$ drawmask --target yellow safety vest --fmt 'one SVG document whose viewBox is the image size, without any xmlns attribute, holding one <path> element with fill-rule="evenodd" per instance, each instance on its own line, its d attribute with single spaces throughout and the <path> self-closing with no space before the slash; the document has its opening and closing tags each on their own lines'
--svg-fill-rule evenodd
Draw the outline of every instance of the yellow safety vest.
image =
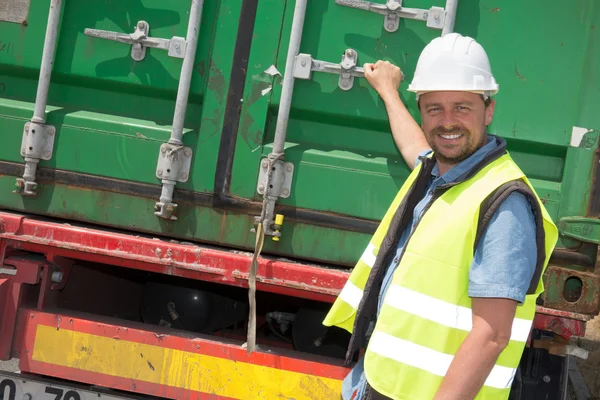
<svg viewBox="0 0 600 400">
<path fill-rule="evenodd" d="M 507 153 L 484 167 L 471 178 L 449 189 L 431 204 L 406 245 L 402 258 L 386 294 L 365 354 L 365 374 L 368 382 L 376 391 L 392 399 L 403 400 L 407 399 L 422 400 L 433 399 L 456 353 L 472 327 L 471 299 L 468 295 L 468 275 L 472 260 L 481 203 L 499 187 L 511 181 L 522 180 L 534 191 L 530 183 Z M 323 323 L 327 326 L 335 325 L 352 332 L 358 306 L 361 300 L 367 279 L 396 210 L 415 182 L 422 165 L 418 165 L 400 190 Z M 525 302 L 517 307 L 510 342 L 501 354 L 476 399 L 497 400 L 508 398 L 511 385 L 530 331 L 536 308 L 536 299 L 543 290 L 543 284 L 540 278 L 535 292 L 527 295 Z M 545 259 L 543 265 L 544 270 L 558 238 L 557 229 L 540 200 L 536 197 L 541 209 L 545 234 Z"/>
</svg>

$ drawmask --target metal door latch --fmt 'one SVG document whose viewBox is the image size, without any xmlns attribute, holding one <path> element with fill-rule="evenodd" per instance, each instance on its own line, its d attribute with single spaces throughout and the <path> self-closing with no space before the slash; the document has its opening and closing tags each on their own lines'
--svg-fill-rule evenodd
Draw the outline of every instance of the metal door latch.
<svg viewBox="0 0 600 400">
<path fill-rule="evenodd" d="M 323 61 L 313 59 L 311 55 L 301 53 L 295 58 L 294 73 L 294 78 L 308 80 L 312 78 L 312 71 L 331 73 L 340 75 L 338 85 L 343 90 L 350 90 L 353 86 L 355 77 L 364 77 L 364 71 L 362 67 L 357 67 L 358 53 L 352 49 L 347 49 L 342 56 L 342 60 L 339 64 Z"/>
<path fill-rule="evenodd" d="M 376 13 L 385 16 L 384 25 L 384 29 L 389 32 L 394 32 L 398 30 L 400 18 L 404 18 L 423 21 L 426 21 L 428 28 L 443 30 L 445 20 L 445 12 L 444 8 L 438 7 L 432 7 L 428 10 L 402 7 L 402 0 L 387 0 L 385 5 L 361 0 L 336 0 L 335 3 L 342 6 L 355 8 Z"/>
<path fill-rule="evenodd" d="M 130 34 L 123 34 L 117 32 L 86 28 L 83 33 L 88 36 L 98 38 L 115 41 L 132 45 L 131 56 L 135 61 L 142 61 L 145 57 L 147 47 L 167 50 L 170 57 L 179 58 L 184 58 L 186 46 L 186 38 L 174 36 L 170 39 L 154 38 L 148 36 L 150 28 L 149 24 L 145 21 L 139 21 L 136 25 L 134 33 Z"/>
</svg>

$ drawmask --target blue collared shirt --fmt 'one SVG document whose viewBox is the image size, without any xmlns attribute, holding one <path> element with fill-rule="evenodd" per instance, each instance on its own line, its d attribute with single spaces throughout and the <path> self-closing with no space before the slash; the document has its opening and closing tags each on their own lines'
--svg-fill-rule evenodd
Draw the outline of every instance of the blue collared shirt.
<svg viewBox="0 0 600 400">
<path fill-rule="evenodd" d="M 514 192 L 504 201 L 493 216 L 476 249 L 469 275 L 468 296 L 473 297 L 496 298 L 506 298 L 515 300 L 520 303 L 524 302 L 529 285 L 534 273 L 537 259 L 536 246 L 536 230 L 535 219 L 530 204 L 524 195 Z M 412 223 L 401 234 L 396 250 L 395 256 L 387 267 L 379 297 L 378 313 L 395 271 L 399 264 L 400 256 L 408 238 L 421 218 L 424 210 L 433 197 L 433 192 L 438 186 L 459 181 L 499 145 L 495 136 L 489 135 L 487 144 L 463 161 L 440 176 L 437 162 L 432 170 L 428 188 L 424 197 L 417 205 L 414 210 Z M 362 358 L 343 382 L 342 395 L 344 400 L 358 400 L 362 399 L 366 385 Z M 432 150 L 428 150 L 418 157 L 427 156 Z M 357 391 L 356 397 L 351 396 Z"/>
</svg>

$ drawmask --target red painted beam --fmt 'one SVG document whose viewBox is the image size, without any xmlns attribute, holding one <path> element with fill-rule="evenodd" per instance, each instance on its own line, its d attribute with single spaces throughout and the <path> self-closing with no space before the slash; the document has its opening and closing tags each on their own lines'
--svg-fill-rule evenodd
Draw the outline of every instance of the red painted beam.
<svg viewBox="0 0 600 400">
<path fill-rule="evenodd" d="M 9 248 L 42 253 L 48 255 L 109 264 L 130 268 L 247 288 L 247 281 L 251 260 L 251 254 L 215 248 L 174 243 L 103 230 L 77 227 L 66 224 L 38 220 L 12 213 L 0 212 L 0 239 L 5 239 Z M 257 280 L 257 289 L 266 291 L 325 302 L 333 302 L 349 276 L 347 271 L 279 260 L 274 258 L 260 257 Z"/>
</svg>

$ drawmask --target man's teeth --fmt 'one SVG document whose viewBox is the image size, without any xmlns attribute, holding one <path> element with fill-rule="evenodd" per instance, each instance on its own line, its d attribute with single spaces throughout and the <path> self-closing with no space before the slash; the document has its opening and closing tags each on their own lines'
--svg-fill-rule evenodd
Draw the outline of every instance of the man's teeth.
<svg viewBox="0 0 600 400">
<path fill-rule="evenodd" d="M 447 139 L 454 139 L 458 138 L 462 136 L 462 134 L 458 134 L 454 135 L 441 135 L 442 138 Z"/>
</svg>

